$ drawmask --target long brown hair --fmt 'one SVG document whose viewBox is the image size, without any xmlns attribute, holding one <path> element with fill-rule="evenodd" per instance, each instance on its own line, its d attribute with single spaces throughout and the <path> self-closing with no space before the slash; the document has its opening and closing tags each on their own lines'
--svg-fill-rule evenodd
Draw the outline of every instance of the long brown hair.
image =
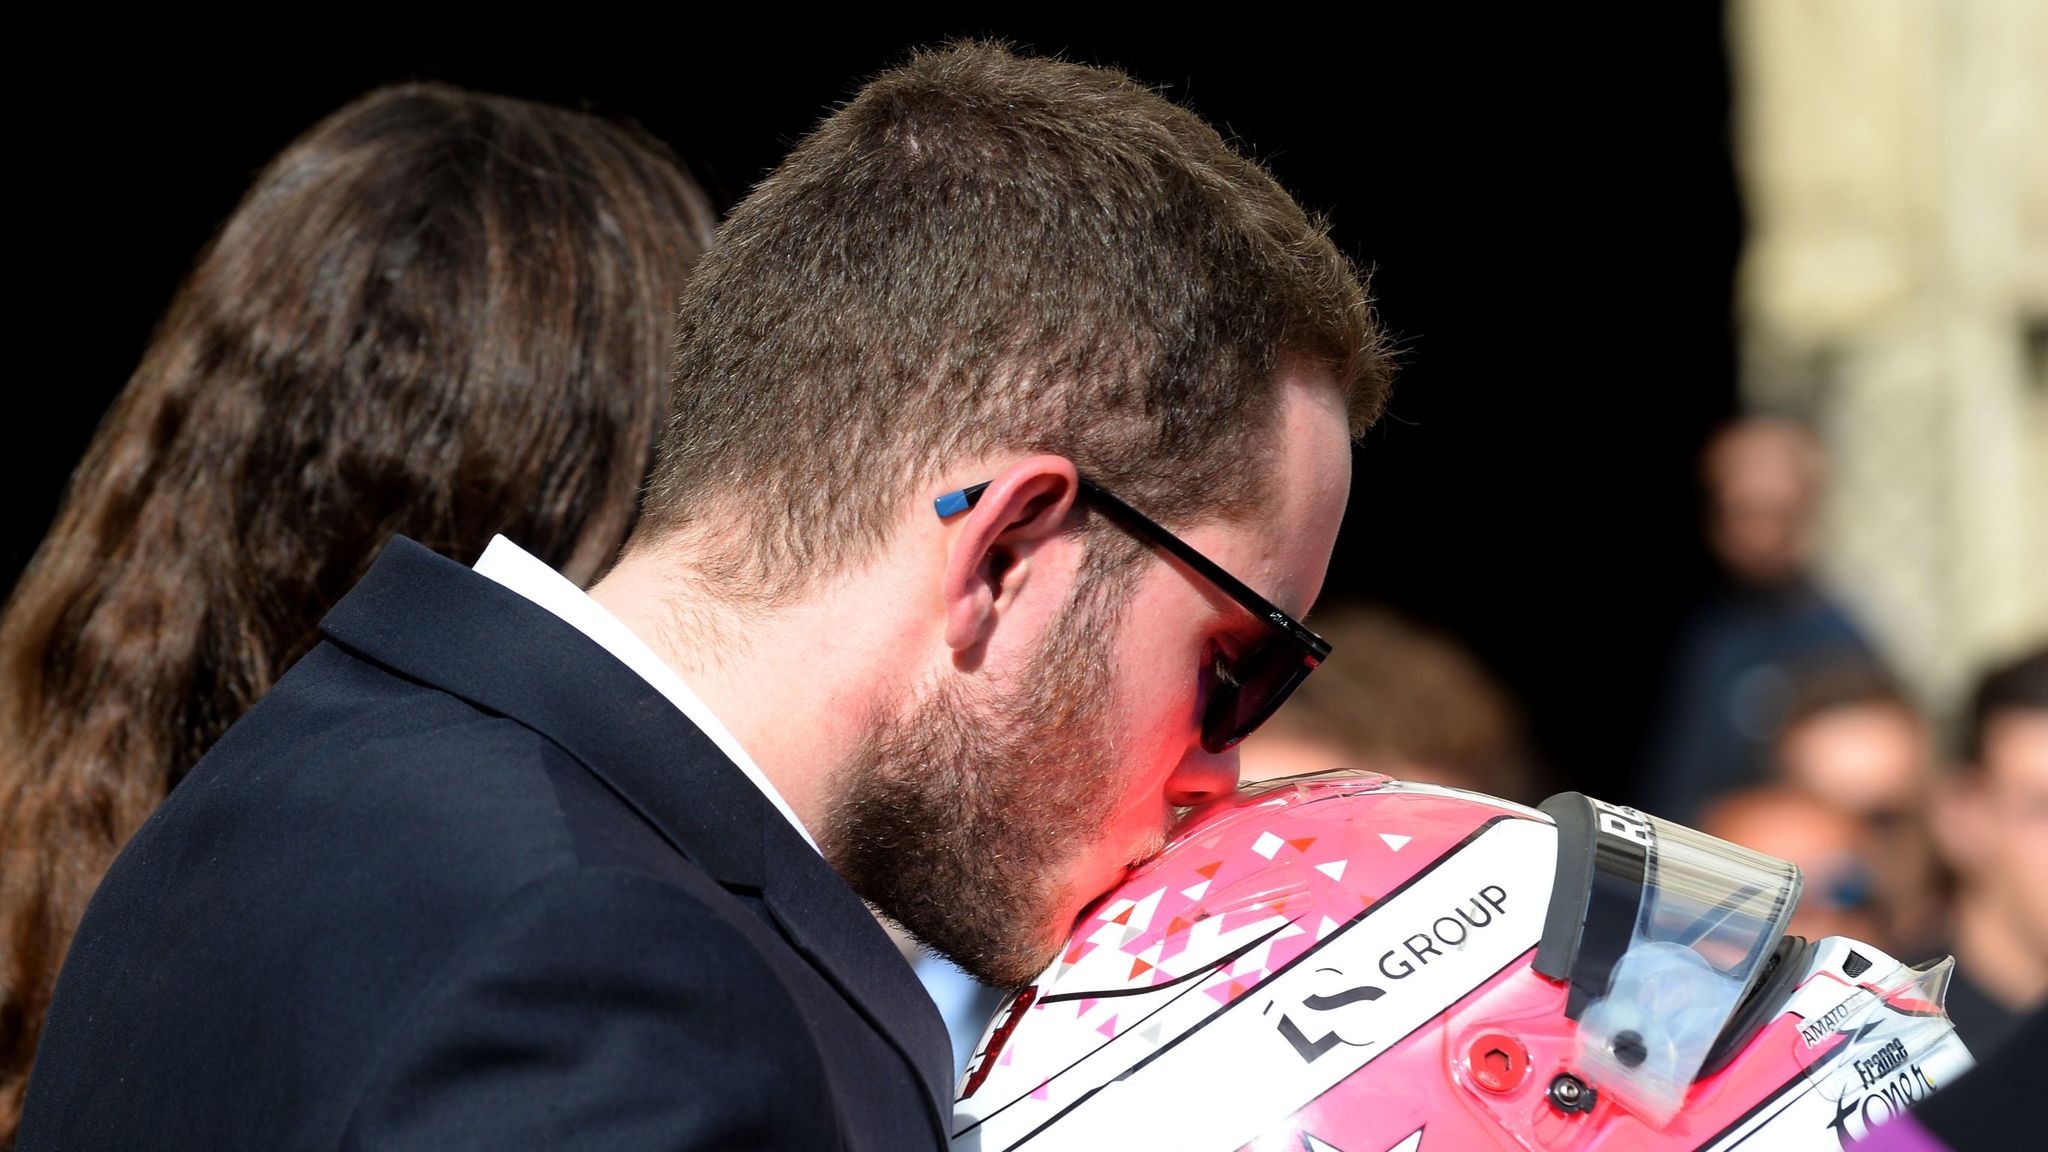
<svg viewBox="0 0 2048 1152">
<path fill-rule="evenodd" d="M 359 577 L 391 534 L 401 532 L 467 563 L 500 531 L 582 584 L 596 578 L 626 539 L 664 405 L 673 305 L 715 222 L 706 199 L 667 150 L 637 130 L 569 111 L 428 84 L 373 91 L 315 126 L 272 161 L 201 256 L 71 479 L 66 501 L 0 618 L 0 1064 L 0 1144 L 11 1140 L 36 1040 L 60 962 L 89 896 L 119 848 L 207 749 L 316 640 L 316 621 Z"/>
</svg>

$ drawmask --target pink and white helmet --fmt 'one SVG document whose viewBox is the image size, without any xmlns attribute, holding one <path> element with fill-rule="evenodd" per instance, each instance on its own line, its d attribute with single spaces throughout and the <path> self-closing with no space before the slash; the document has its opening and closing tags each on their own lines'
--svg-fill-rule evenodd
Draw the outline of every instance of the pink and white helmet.
<svg viewBox="0 0 2048 1152">
<path fill-rule="evenodd" d="M 1813 943 L 1783 934 L 1801 885 L 1796 867 L 1634 811 L 1566 792 L 1533 809 L 1471 793 L 1360 774 L 1324 774 L 1252 787 L 1190 820 L 1167 849 L 1089 911 L 1059 959 L 997 1014 L 964 1078 L 956 1106 L 955 1150 L 1173 1149 L 1177 1152 L 1462 1152 L 1468 1150 L 1814 1149 L 1843 1147 L 1972 1064 L 1940 1008 L 1950 961 L 1910 968 L 1868 944 L 1833 936 Z"/>
</svg>

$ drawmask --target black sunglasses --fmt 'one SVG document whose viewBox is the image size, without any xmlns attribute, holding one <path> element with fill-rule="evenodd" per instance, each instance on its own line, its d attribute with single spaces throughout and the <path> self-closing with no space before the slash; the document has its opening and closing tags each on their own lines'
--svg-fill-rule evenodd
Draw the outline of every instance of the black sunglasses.
<svg viewBox="0 0 2048 1152">
<path fill-rule="evenodd" d="M 1226 660 L 1220 653 L 1212 658 L 1211 670 L 1214 680 L 1202 721 L 1201 745 L 1210 753 L 1221 753 L 1235 746 L 1264 722 L 1332 651 L 1329 643 L 1163 527 L 1089 479 L 1078 478 L 1081 493 L 1129 531 L 1169 552 L 1271 628 L 1270 638 L 1238 657 Z M 942 520 L 971 508 L 990 484 L 985 482 L 937 497 L 934 507 Z"/>
</svg>

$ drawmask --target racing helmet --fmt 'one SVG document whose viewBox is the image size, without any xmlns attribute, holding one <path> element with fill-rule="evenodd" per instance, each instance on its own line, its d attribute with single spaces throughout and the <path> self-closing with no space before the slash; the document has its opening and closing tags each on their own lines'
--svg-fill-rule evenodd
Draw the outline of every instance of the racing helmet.
<svg viewBox="0 0 2048 1152">
<path fill-rule="evenodd" d="M 1866 943 L 1836 936 L 1812 942 L 1784 934 L 1801 886 L 1796 867 L 1634 810 L 1566 792 L 1535 809 L 1469 792 L 1347 771 L 1257 784 L 1189 818 L 1166 849 L 1088 910 L 1057 960 L 997 1012 L 960 1084 L 951 1146 L 957 1150 L 1173 1149 L 1177 1152 L 1560 1152 L 1673 1149 L 1763 1151 L 1843 1147 L 1962 1073 L 1973 1062 L 1941 1010 L 1950 960 L 1910 967 Z"/>
</svg>

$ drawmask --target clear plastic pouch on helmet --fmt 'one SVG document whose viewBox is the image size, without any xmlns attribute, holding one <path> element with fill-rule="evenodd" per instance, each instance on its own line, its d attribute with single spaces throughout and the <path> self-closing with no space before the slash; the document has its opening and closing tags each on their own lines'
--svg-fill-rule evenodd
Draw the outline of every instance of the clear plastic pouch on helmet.
<svg viewBox="0 0 2048 1152">
<path fill-rule="evenodd" d="M 1579 1015 L 1580 1064 L 1594 1080 L 1651 1123 L 1660 1125 L 1674 1114 L 1786 928 L 1800 891 L 1800 875 L 1795 866 L 1675 824 L 1630 812 L 1650 827 L 1641 897 L 1628 945 L 1611 970 L 1604 993 L 1593 999 Z"/>
</svg>

